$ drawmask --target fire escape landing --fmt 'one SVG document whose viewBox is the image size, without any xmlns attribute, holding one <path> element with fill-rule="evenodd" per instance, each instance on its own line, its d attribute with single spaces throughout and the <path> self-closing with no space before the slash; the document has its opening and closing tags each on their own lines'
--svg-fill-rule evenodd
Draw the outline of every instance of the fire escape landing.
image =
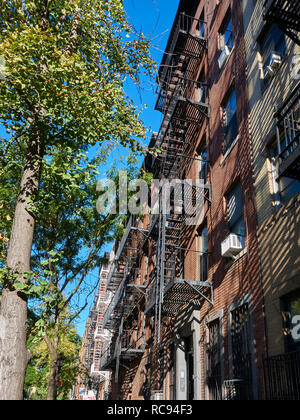
<svg viewBox="0 0 300 420">
<path fill-rule="evenodd" d="M 276 23 L 281 29 L 285 33 L 295 42 L 300 46 L 300 39 L 299 35 L 300 29 L 300 17 L 299 0 L 267 0 L 264 5 L 265 9 L 265 13 L 264 16 L 265 20 L 271 23 Z"/>
</svg>

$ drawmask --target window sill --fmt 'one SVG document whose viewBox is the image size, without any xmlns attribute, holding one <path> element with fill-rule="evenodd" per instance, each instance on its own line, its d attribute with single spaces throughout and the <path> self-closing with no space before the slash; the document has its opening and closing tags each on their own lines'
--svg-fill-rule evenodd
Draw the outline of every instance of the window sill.
<svg viewBox="0 0 300 420">
<path fill-rule="evenodd" d="M 226 59 L 226 60 L 220 69 L 220 67 L 219 66 L 220 76 L 223 73 L 228 64 L 228 63 L 230 60 L 232 56 L 235 49 L 235 47 L 234 45 L 230 52 L 230 54 Z M 221 51 L 223 50 L 218 50 Z"/>
<path fill-rule="evenodd" d="M 239 139 L 239 135 L 238 135 L 235 140 L 234 140 L 229 148 L 225 153 L 220 163 L 220 166 L 223 166 L 224 162 L 230 154 L 237 143 Z"/>
</svg>

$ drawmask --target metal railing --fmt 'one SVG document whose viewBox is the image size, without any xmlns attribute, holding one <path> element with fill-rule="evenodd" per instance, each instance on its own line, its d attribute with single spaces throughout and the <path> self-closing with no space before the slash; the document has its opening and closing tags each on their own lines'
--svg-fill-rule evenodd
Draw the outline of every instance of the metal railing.
<svg viewBox="0 0 300 420">
<path fill-rule="evenodd" d="M 178 75 L 177 77 L 178 81 L 176 83 L 172 80 L 171 80 L 163 86 L 159 88 L 157 93 L 158 97 L 156 108 L 158 110 L 165 114 L 166 112 L 170 113 L 170 108 L 172 112 L 172 99 L 174 99 L 176 104 L 176 99 L 182 98 L 185 99 L 190 100 L 196 103 L 202 103 L 206 104 L 208 95 L 208 85 L 204 82 L 194 80 L 183 77 Z"/>
<path fill-rule="evenodd" d="M 156 289 L 157 285 L 156 276 L 154 276 L 152 281 L 151 282 L 148 286 L 146 292 L 146 309 L 150 307 L 155 304 L 156 298 Z"/>
<path fill-rule="evenodd" d="M 265 400 L 300 400 L 300 351 L 296 352 L 290 353 L 269 357 L 263 360 L 265 387 Z"/>
<path fill-rule="evenodd" d="M 300 130 L 295 137 L 291 140 L 289 142 L 285 148 L 281 151 L 278 157 L 279 158 L 279 162 L 280 164 L 285 160 L 292 154 L 293 154 L 300 145 Z"/>
<path fill-rule="evenodd" d="M 113 341 L 108 343 L 103 347 L 102 353 L 101 351 L 100 363 L 99 368 L 102 369 L 106 368 L 106 367 L 111 359 L 115 356 L 114 355 L 115 342 Z"/>
<path fill-rule="evenodd" d="M 189 42 L 183 41 L 182 37 L 188 38 L 192 37 L 195 41 L 207 46 L 207 23 L 204 21 L 182 13 L 178 15 L 178 16 L 171 34 L 165 54 L 165 59 L 162 64 L 159 74 L 160 80 L 164 81 L 168 73 L 168 70 L 173 58 L 176 56 L 184 55 L 191 56 L 195 59 L 201 59 L 203 48 L 201 48 L 199 43 L 198 49 L 195 43 L 190 44 Z"/>
<path fill-rule="evenodd" d="M 295 42 L 300 46 L 300 38 L 298 34 L 300 30 L 300 23 L 299 0 L 266 0 L 264 4 L 264 19 L 267 21 L 278 24 L 283 31 Z"/>
</svg>

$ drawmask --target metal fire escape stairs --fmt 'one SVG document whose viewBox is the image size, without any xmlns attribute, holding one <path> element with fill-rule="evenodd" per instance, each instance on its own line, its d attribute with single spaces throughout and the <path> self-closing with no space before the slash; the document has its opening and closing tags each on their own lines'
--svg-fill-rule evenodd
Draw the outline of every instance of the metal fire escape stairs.
<svg viewBox="0 0 300 420">
<path fill-rule="evenodd" d="M 144 337 L 144 330 L 142 336 L 137 338 L 134 342 L 127 339 L 128 333 L 124 328 L 126 321 L 137 301 L 144 293 L 145 285 L 136 283 L 137 271 L 139 272 L 138 277 L 141 277 L 139 264 L 141 255 L 140 251 L 148 237 L 148 231 L 136 226 L 136 218 L 132 214 L 128 221 L 126 230 L 120 243 L 116 254 L 116 258 L 108 278 L 108 289 L 114 293 L 113 298 L 104 316 L 103 323 L 104 327 L 110 330 L 113 335 L 112 341 L 102 353 L 101 360 L 101 368 L 106 369 L 115 368 L 115 380 L 118 381 L 120 366 L 126 366 L 126 363 L 143 353 Z M 122 280 L 120 277 L 120 272 L 122 275 Z"/>
<path fill-rule="evenodd" d="M 181 13 L 168 53 L 168 57 L 159 75 L 160 83 L 156 108 L 164 113 L 164 119 L 159 135 L 161 144 L 164 149 L 164 156 L 161 170 L 163 178 L 170 180 L 181 179 L 183 163 L 186 158 L 194 159 L 190 156 L 185 156 L 185 151 L 193 134 L 209 117 L 209 105 L 201 101 L 196 101 L 193 97 L 197 83 L 187 77 L 188 71 L 193 66 L 193 62 L 199 63 L 202 59 L 207 46 L 207 38 L 192 34 L 202 22 Z M 161 327 L 163 317 L 173 317 L 192 301 L 204 299 L 212 304 L 213 292 L 211 283 L 183 279 L 182 274 L 181 253 L 185 250 L 181 247 L 185 222 L 185 214 L 176 214 L 174 198 L 171 204 L 172 211 L 168 214 L 162 211 L 164 207 L 164 198 L 161 189 L 160 194 L 160 213 L 156 221 L 158 225 L 156 242 L 156 262 L 155 267 L 150 276 L 145 313 L 154 315 L 155 338 L 155 345 L 161 341 Z M 210 195 L 205 194 L 205 199 L 210 200 Z M 178 66 L 173 66 L 176 61 Z"/>
<path fill-rule="evenodd" d="M 300 15 L 299 0 L 266 0 L 264 4 L 265 13 L 264 14 L 264 19 L 269 22 L 277 24 L 284 33 L 288 36 L 296 43 L 300 46 L 300 38 L 299 34 L 300 30 Z"/>
</svg>

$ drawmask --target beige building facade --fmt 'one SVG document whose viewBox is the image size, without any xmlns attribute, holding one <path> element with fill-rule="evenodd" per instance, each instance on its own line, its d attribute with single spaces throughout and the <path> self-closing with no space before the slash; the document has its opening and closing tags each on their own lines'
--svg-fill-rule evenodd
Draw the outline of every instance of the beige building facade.
<svg viewBox="0 0 300 420">
<path fill-rule="evenodd" d="M 276 370 L 283 369 L 288 365 L 291 370 L 297 369 L 299 358 L 300 340 L 297 336 L 297 318 L 300 314 L 300 193 L 299 143 L 300 127 L 300 77 L 297 66 L 300 61 L 300 46 L 298 33 L 293 29 L 293 20 L 297 19 L 297 14 L 293 8 L 297 7 L 297 2 L 243 0 L 244 27 L 247 65 L 247 77 L 249 108 L 249 128 L 252 152 L 254 185 L 257 214 L 259 250 L 263 287 L 268 357 L 265 362 L 267 381 L 267 393 L 272 391 L 268 388 L 268 378 L 272 377 Z M 275 384 L 272 392 L 279 392 L 279 385 Z M 288 375 L 290 380 L 298 382 L 298 380 Z M 299 384 L 295 392 L 299 392 Z M 283 394 L 287 391 L 281 388 Z"/>
</svg>

